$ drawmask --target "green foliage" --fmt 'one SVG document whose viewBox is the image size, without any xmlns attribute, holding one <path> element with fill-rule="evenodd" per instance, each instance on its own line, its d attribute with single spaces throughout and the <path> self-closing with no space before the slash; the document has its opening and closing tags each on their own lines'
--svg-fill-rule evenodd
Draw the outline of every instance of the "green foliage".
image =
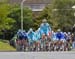
<svg viewBox="0 0 75 59">
<path fill-rule="evenodd" d="M 11 29 L 12 25 L 15 21 L 11 18 L 8 17 L 9 12 L 10 14 L 11 9 L 11 5 L 3 3 L 1 4 L 0 5 L 0 31 L 5 29 L 9 29 L 7 30 Z"/>
<path fill-rule="evenodd" d="M 74 17 L 75 19 L 74 14 L 75 10 L 72 9 L 72 7 L 75 3 L 75 0 L 58 0 L 60 1 L 56 0 L 53 0 L 52 4 L 48 5 L 43 11 L 41 14 L 40 19 L 42 18 L 46 18 L 50 24 L 51 24 L 53 29 L 60 28 L 62 29 L 63 27 L 72 26 L 75 22 Z"/>
<path fill-rule="evenodd" d="M 20 5 L 16 4 L 17 5 L 12 5 L 7 3 L 6 0 L 3 2 L 4 1 L 0 2 L 0 38 L 3 37 L 4 39 L 8 39 L 8 40 L 12 38 L 13 36 L 17 31 L 17 30 L 21 28 L 21 10 Z M 23 18 L 24 22 L 24 29 L 27 30 L 31 27 L 32 27 L 33 23 L 32 16 L 32 12 L 28 7 L 24 7 L 24 11 L 23 9 L 24 13 L 24 20 Z M 1 37 L 1 35 L 2 35 L 2 36 Z"/>
<path fill-rule="evenodd" d="M 17 30 L 21 28 L 21 10 L 19 6 L 15 6 L 12 10 L 10 14 L 8 16 L 16 21 L 14 24 L 15 27 L 13 27 L 13 30 Z M 24 18 L 23 17 L 24 25 L 24 29 L 27 30 L 31 27 L 33 23 L 32 16 L 32 11 L 27 7 L 25 7 L 23 11 L 24 15 L 23 14 Z"/>
</svg>

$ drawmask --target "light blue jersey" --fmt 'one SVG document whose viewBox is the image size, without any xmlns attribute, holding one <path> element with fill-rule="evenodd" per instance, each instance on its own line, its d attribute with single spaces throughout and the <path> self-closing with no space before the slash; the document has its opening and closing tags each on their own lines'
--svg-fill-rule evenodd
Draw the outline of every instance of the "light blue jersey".
<svg viewBox="0 0 75 59">
<path fill-rule="evenodd" d="M 53 41 L 57 40 L 56 35 L 56 33 L 54 31 L 52 34 L 52 39 Z"/>
<path fill-rule="evenodd" d="M 34 40 L 38 41 L 39 39 L 40 41 L 41 36 L 40 27 L 36 32 L 35 30 Z"/>
<path fill-rule="evenodd" d="M 29 42 L 33 42 L 34 38 L 33 40 L 34 34 L 33 30 L 29 30 L 27 34 Z"/>
<path fill-rule="evenodd" d="M 51 28 L 48 23 L 42 23 L 40 27 L 40 29 L 42 32 L 42 34 L 48 35 L 48 34 L 51 30 Z"/>
</svg>

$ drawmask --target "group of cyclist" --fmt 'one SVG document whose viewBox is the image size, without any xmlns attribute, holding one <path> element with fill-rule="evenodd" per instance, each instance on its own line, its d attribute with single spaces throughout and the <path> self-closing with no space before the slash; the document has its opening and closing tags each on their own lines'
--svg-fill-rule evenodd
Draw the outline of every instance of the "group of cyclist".
<svg viewBox="0 0 75 59">
<path fill-rule="evenodd" d="M 27 33 L 25 30 L 18 30 L 17 35 L 16 43 L 16 47 L 18 51 L 64 51 L 71 50 L 74 46 L 73 41 L 74 43 L 74 34 L 73 34 L 69 32 L 68 33 L 64 32 L 62 32 L 59 28 L 56 32 L 52 31 L 51 27 L 47 22 L 45 18 L 42 23 L 38 29 L 37 31 L 36 29 L 35 33 L 31 27 Z"/>
</svg>

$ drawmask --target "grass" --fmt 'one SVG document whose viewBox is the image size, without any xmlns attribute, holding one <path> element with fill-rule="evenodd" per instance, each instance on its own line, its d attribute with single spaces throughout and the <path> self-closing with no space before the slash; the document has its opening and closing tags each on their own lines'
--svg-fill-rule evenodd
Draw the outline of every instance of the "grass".
<svg viewBox="0 0 75 59">
<path fill-rule="evenodd" d="M 4 40 L 0 40 L 0 51 L 16 51 L 16 49 L 9 45 L 8 41 Z"/>
</svg>

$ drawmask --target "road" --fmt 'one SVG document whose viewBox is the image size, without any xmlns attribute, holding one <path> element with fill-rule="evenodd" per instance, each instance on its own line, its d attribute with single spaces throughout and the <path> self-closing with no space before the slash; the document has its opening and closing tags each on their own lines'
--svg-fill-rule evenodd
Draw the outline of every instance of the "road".
<svg viewBox="0 0 75 59">
<path fill-rule="evenodd" d="M 71 51 L 73 52 L 0 52 L 0 59 L 75 59 L 75 52 Z"/>
</svg>

